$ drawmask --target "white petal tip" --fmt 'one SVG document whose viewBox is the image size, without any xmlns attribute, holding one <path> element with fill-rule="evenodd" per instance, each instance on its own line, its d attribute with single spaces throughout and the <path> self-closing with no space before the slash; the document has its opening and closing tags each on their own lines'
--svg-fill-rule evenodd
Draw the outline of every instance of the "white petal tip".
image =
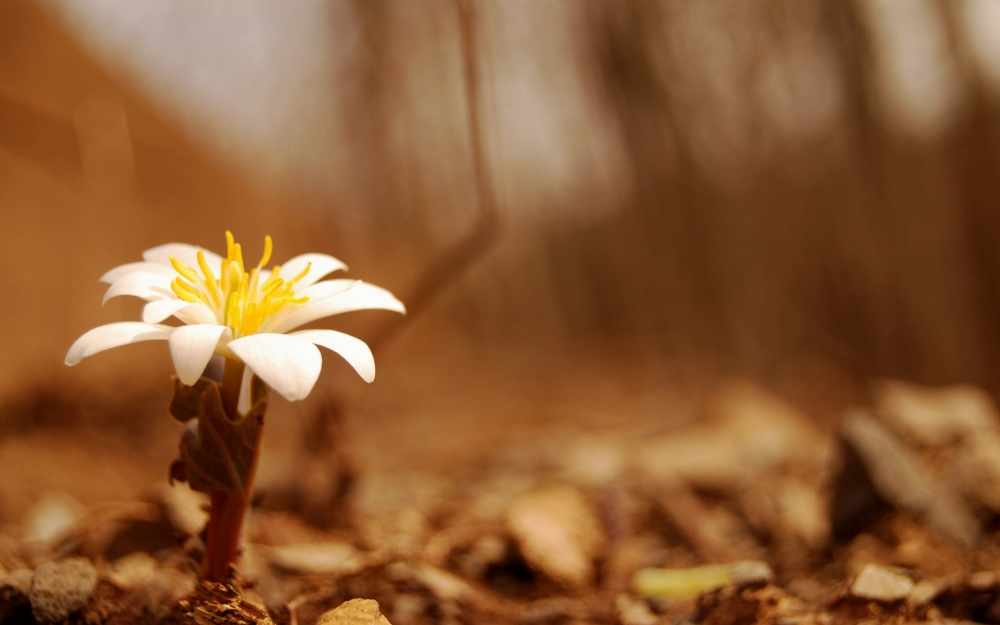
<svg viewBox="0 0 1000 625">
<path fill-rule="evenodd" d="M 180 382 L 186 386 L 191 386 L 196 383 L 201 376 L 200 375 L 196 376 L 186 375 L 182 376 L 178 373 L 178 378 Z"/>
<path fill-rule="evenodd" d="M 404 315 L 408 314 L 406 308 L 402 301 L 392 296 L 392 300 L 386 305 L 384 309 L 399 313 Z"/>
</svg>

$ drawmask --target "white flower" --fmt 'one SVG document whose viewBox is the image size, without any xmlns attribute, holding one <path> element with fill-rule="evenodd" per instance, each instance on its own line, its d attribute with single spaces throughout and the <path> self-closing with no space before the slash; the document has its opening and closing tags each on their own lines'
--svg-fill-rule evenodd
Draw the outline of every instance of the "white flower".
<svg viewBox="0 0 1000 625">
<path fill-rule="evenodd" d="M 405 313 L 405 306 L 387 290 L 361 281 L 340 279 L 319 281 L 334 271 L 348 269 L 341 261 L 323 254 L 303 254 L 269 270 L 264 268 L 271 256 L 272 240 L 266 236 L 263 259 L 248 272 L 244 267 L 241 247 L 227 230 L 227 257 L 191 245 L 170 243 L 143 252 L 143 261 L 119 266 L 107 272 L 100 280 L 110 284 L 103 301 L 126 294 L 146 300 L 141 322 L 117 322 L 94 328 L 79 338 L 69 350 L 65 363 L 72 366 L 86 357 L 113 347 L 149 340 L 167 340 L 179 380 L 189 386 L 199 379 L 214 353 L 245 363 L 244 383 L 254 373 L 288 400 L 301 400 L 311 392 L 323 365 L 317 345 L 335 351 L 347 360 L 367 383 L 375 376 L 374 358 L 367 344 L 345 333 L 320 329 L 289 332 L 311 321 L 345 312 L 366 309 L 382 309 Z M 186 325 L 175 327 L 161 324 L 172 315 Z"/>
</svg>

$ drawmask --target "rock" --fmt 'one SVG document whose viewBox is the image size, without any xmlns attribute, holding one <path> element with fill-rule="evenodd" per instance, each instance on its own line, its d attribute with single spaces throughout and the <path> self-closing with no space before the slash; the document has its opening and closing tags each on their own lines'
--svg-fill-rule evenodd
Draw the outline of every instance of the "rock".
<svg viewBox="0 0 1000 625">
<path fill-rule="evenodd" d="M 659 619 L 653 612 L 646 601 L 634 598 L 624 593 L 618 595 L 615 601 L 615 612 L 619 622 L 623 625 L 654 625 Z"/>
<path fill-rule="evenodd" d="M 319 621 L 318 625 L 390 625 L 389 621 L 380 611 L 378 602 L 370 599 L 355 598 L 345 602 L 339 606 L 323 614 Z"/>
<path fill-rule="evenodd" d="M 47 562 L 39 565 L 35 571 L 29 596 L 34 618 L 43 623 L 54 623 L 63 621 L 85 606 L 96 588 L 97 580 L 97 573 L 90 561 L 84 558 L 75 557 L 55 562 Z"/>
<path fill-rule="evenodd" d="M 316 543 L 304 543 L 271 547 L 258 547 L 271 563 L 284 570 L 298 574 L 326 574 L 343 575 L 359 571 L 365 564 L 365 559 L 362 553 L 348 543 L 341 541 L 327 541 Z"/>
<path fill-rule="evenodd" d="M 33 576 L 33 571 L 29 569 L 21 569 L 6 574 L 0 578 L 0 623 L 13 622 L 18 622 L 16 617 L 21 616 L 26 622 L 30 617 L 30 606 L 29 597 Z"/>
<path fill-rule="evenodd" d="M 956 491 L 936 478 L 920 457 L 884 425 L 865 411 L 853 411 L 846 416 L 841 428 L 843 459 L 841 470 L 835 482 L 831 508 L 833 532 L 841 537 L 854 536 L 883 512 L 894 507 L 911 513 L 932 529 L 963 547 L 973 547 L 979 539 L 981 531 L 979 522 L 967 504 Z"/>
<path fill-rule="evenodd" d="M 873 564 L 869 564 L 861 571 L 852 584 L 850 590 L 851 595 L 858 598 L 883 602 L 894 602 L 907 598 L 914 589 L 914 583 L 908 576 L 901 575 L 883 567 Z"/>
<path fill-rule="evenodd" d="M 821 470 L 829 458 L 830 443 L 806 415 L 778 396 L 750 382 L 736 381 L 724 386 L 714 394 L 708 405 L 708 421 L 665 435 L 646 444 L 639 452 L 639 467 L 652 482 L 679 478 L 695 487 L 726 490 L 740 489 L 767 473 L 789 464 Z"/>
<path fill-rule="evenodd" d="M 599 521 L 581 493 L 575 489 L 567 486 L 557 486 L 524 494 L 514 502 L 507 514 L 507 525 L 528 564 L 550 577 L 570 587 L 583 587 L 592 582 L 594 575 L 594 559 L 604 547 L 605 539 Z"/>
<path fill-rule="evenodd" d="M 876 388 L 876 413 L 899 433 L 925 446 L 932 447 L 942 447 L 976 432 L 1000 428 L 1000 417 L 995 404 L 989 394 L 977 387 L 969 385 L 959 385 L 937 388 L 927 388 L 899 381 L 885 381 Z"/>
<path fill-rule="evenodd" d="M 766 562 L 754 560 L 748 560 L 733 563 L 729 565 L 730 577 L 730 583 L 738 587 L 767 583 L 773 580 L 774 576 L 773 570 Z"/>
</svg>

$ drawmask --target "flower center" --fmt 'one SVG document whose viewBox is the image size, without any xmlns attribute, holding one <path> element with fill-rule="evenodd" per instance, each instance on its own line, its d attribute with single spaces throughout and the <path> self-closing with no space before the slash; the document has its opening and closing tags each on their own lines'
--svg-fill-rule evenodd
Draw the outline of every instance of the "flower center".
<svg viewBox="0 0 1000 625">
<path fill-rule="evenodd" d="M 220 274 L 217 278 L 207 262 L 203 251 L 199 250 L 197 254 L 199 272 L 173 256 L 169 260 L 179 275 L 171 284 L 172 291 L 182 300 L 192 303 L 202 303 L 213 311 L 219 323 L 230 328 L 234 338 L 255 333 L 267 319 L 289 304 L 300 305 L 308 302 L 308 297 L 295 295 L 295 284 L 307 275 L 311 268 L 310 263 L 296 276 L 287 280 L 279 278 L 280 266 L 276 265 L 269 271 L 263 268 L 271 257 L 273 244 L 270 236 L 265 236 L 264 253 L 259 263 L 248 273 L 245 268 L 240 244 L 236 243 L 230 231 L 226 231 L 227 255 L 222 261 Z"/>
</svg>

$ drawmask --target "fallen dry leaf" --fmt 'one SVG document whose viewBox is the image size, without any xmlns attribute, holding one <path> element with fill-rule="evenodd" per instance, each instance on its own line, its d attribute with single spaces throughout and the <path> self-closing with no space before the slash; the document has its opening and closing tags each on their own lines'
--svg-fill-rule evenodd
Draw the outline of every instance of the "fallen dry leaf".
<svg viewBox="0 0 1000 625">
<path fill-rule="evenodd" d="M 365 555 L 348 543 L 341 541 L 328 541 L 316 543 L 305 543 L 277 546 L 258 546 L 258 548 L 272 564 L 284 570 L 298 574 L 315 574 L 342 575 L 355 572 L 364 567 L 366 560 Z"/>
<path fill-rule="evenodd" d="M 1000 428 L 1000 418 L 994 400 L 982 389 L 969 385 L 958 385 L 936 388 L 923 387 L 900 381 L 884 381 L 876 389 L 876 413 L 902 435 L 927 447 L 941 447 L 977 432 Z"/>
<path fill-rule="evenodd" d="M 583 495 L 576 489 L 566 486 L 556 486 L 526 494 L 516 500 L 508 512 L 507 521 L 509 529 L 517 542 L 525 559 L 530 565 L 553 579 L 575 588 L 583 587 L 592 582 L 594 575 L 594 559 L 604 547 L 605 539 L 599 523 Z"/>
</svg>

